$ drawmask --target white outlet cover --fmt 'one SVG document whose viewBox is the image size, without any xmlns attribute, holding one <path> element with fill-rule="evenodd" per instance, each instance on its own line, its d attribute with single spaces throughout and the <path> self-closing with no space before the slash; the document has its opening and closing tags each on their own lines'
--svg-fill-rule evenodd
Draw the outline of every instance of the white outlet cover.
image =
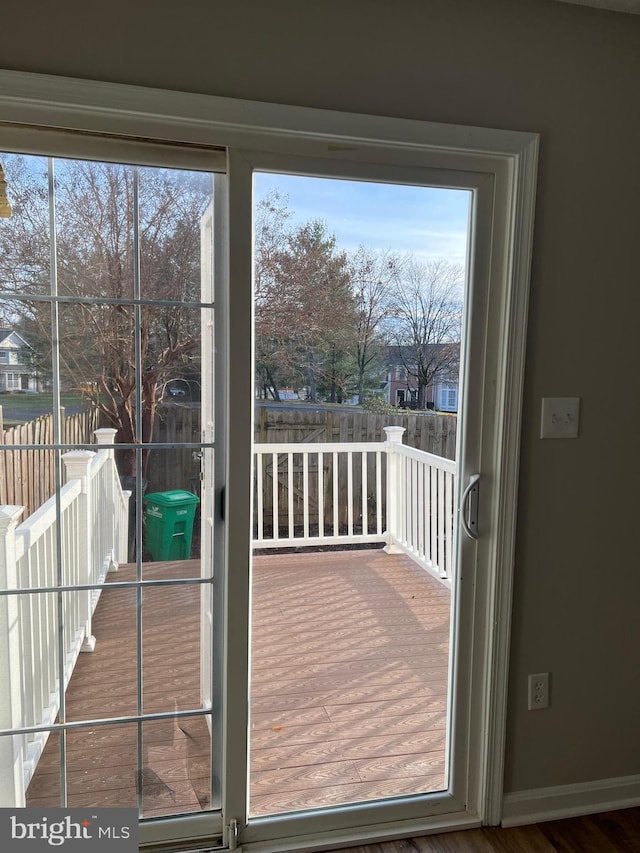
<svg viewBox="0 0 640 853">
<path fill-rule="evenodd" d="M 541 710 L 549 707 L 549 673 L 537 673 L 528 676 L 528 710 Z"/>
<path fill-rule="evenodd" d="M 553 398 L 542 398 L 541 425 L 541 438 L 577 438 L 579 427 L 580 397 L 555 397 Z"/>
</svg>

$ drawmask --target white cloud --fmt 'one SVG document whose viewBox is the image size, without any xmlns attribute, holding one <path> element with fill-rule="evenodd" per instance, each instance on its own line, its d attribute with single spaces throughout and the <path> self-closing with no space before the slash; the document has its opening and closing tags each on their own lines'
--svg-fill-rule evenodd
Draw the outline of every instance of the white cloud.
<svg viewBox="0 0 640 853">
<path fill-rule="evenodd" d="M 303 222 L 313 218 L 326 220 L 329 231 L 335 235 L 341 248 L 351 250 L 363 245 L 371 248 L 413 253 L 418 259 L 426 261 L 441 257 L 462 265 L 466 260 L 469 196 L 467 191 L 282 175 L 261 174 L 256 176 L 256 196 L 261 199 L 270 189 L 277 187 L 289 196 L 289 205 L 294 214 L 294 222 Z"/>
</svg>

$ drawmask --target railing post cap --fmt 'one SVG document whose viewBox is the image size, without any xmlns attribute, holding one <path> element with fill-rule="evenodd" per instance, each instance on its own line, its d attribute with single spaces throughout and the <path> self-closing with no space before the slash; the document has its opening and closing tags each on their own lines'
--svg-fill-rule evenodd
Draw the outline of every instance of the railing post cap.
<svg viewBox="0 0 640 853">
<path fill-rule="evenodd" d="M 114 443 L 114 438 L 117 433 L 117 429 L 113 428 L 105 428 L 107 427 L 94 430 L 94 435 L 96 438 L 96 443 L 100 445 L 101 444 L 110 444 Z"/>
<path fill-rule="evenodd" d="M 63 454 L 61 458 L 66 461 L 68 460 L 71 462 L 85 460 L 89 461 L 96 455 L 94 451 L 83 449 L 73 450 L 67 452 Z"/>
<path fill-rule="evenodd" d="M 402 443 L 402 437 L 406 430 L 405 427 L 399 426 L 387 426 L 383 428 L 386 434 L 388 442 L 397 443 Z"/>
<path fill-rule="evenodd" d="M 88 476 L 88 468 L 91 461 L 95 456 L 95 452 L 88 450 L 71 450 L 61 456 L 64 463 L 68 479 L 80 479 Z"/>
<path fill-rule="evenodd" d="M 20 505 L 0 505 L 0 529 L 8 529 L 13 526 L 16 526 L 25 508 Z"/>
</svg>

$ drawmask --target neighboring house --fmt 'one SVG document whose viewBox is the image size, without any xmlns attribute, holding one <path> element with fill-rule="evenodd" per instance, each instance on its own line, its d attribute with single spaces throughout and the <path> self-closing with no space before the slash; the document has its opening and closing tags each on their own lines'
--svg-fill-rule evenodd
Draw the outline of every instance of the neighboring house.
<svg viewBox="0 0 640 853">
<path fill-rule="evenodd" d="M 387 348 L 387 378 L 384 389 L 387 402 L 392 406 L 411 409 L 424 408 L 447 412 L 458 412 L 458 366 L 452 367 L 448 365 L 436 372 L 435 380 L 425 388 L 423 406 L 419 406 L 419 393 L 417 380 L 411 368 L 411 347 L 392 346 Z M 456 349 L 456 355 L 459 355 L 459 344 L 430 344 L 426 347 L 433 352 L 434 360 L 439 360 L 438 351 L 446 347 L 448 351 L 453 345 Z"/>
<path fill-rule="evenodd" d="M 40 391 L 40 384 L 37 371 L 33 365 L 31 356 L 32 348 L 20 334 L 13 329 L 3 328 L 0 331 L 0 392 L 15 391 Z"/>
</svg>

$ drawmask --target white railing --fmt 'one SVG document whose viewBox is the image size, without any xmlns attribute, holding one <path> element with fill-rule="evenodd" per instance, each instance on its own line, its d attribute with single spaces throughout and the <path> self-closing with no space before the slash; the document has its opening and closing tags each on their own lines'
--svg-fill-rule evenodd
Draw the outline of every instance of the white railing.
<svg viewBox="0 0 640 853">
<path fill-rule="evenodd" d="M 388 504 L 390 508 L 388 528 L 390 550 L 402 550 L 443 579 L 450 579 L 453 567 L 453 547 L 455 531 L 455 492 L 456 462 L 397 443 L 394 453 L 389 457 Z"/>
<path fill-rule="evenodd" d="M 371 443 L 265 444 L 254 445 L 254 547 L 261 548 L 375 542 L 385 542 L 383 504 L 381 500 L 386 444 L 382 442 Z"/>
<path fill-rule="evenodd" d="M 402 445 L 403 427 L 386 427 L 386 442 L 296 444 L 254 444 L 254 547 L 258 549 L 383 542 L 388 550 L 405 552 L 440 578 L 450 578 L 452 569 L 455 516 L 455 490 L 456 462 Z"/>
<path fill-rule="evenodd" d="M 80 651 L 93 651 L 96 642 L 91 632 L 91 621 L 107 572 L 127 559 L 128 493 L 122 491 L 112 448 L 103 447 L 100 451 L 72 451 L 62 456 L 67 481 L 60 491 L 18 526 L 23 507 L 0 507 L 0 590 L 53 588 L 61 586 L 98 585 L 96 589 L 0 596 L 0 683 L 4 686 L 0 703 L 0 730 L 52 725 L 60 709 L 60 678 L 66 690 Z M 24 794 L 48 737 L 48 732 L 33 732 L 25 735 L 0 737 L 0 806 L 24 806 Z M 98 445 L 112 444 L 116 430 L 104 429 L 95 432 Z M 62 637 L 57 629 L 62 623 Z"/>
</svg>

